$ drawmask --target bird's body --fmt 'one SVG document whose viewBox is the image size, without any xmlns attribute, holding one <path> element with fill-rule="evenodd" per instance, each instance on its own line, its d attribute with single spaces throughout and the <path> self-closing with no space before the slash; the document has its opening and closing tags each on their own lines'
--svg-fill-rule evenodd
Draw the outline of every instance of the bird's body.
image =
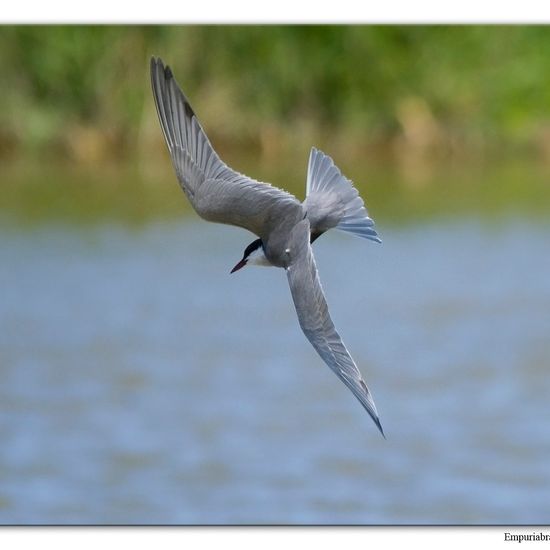
<svg viewBox="0 0 550 550">
<path fill-rule="evenodd" d="M 205 220 L 242 227 L 259 237 L 246 248 L 242 259 L 231 272 L 248 265 L 269 265 L 285 269 L 301 328 L 315 349 L 327 364 L 351 390 L 369 413 L 383 434 L 374 403 L 360 373 L 332 323 L 319 279 L 310 243 L 331 228 L 337 228 L 380 243 L 374 226 L 354 185 L 342 175 L 330 157 L 315 149 L 311 150 L 306 188 L 306 199 L 302 203 L 293 195 L 269 184 L 256 181 L 236 172 L 223 163 L 211 145 L 188 101 L 176 82 L 169 67 L 165 67 L 160 59 L 152 58 L 151 73 L 153 93 L 161 125 L 177 176 L 183 190 L 196 212 Z"/>
</svg>

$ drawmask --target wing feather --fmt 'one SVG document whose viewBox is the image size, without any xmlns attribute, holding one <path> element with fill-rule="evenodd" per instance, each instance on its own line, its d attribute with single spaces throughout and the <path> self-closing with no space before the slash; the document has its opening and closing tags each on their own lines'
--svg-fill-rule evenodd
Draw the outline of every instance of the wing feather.
<svg viewBox="0 0 550 550">
<path fill-rule="evenodd" d="M 210 143 L 186 97 L 175 80 L 169 67 L 164 65 L 160 59 L 151 58 L 151 79 L 153 94 L 160 123 L 179 182 L 190 202 L 200 216 L 210 221 L 238 226 L 249 230 L 261 237 L 269 235 L 274 223 L 289 218 L 300 218 L 302 204 L 292 195 L 271 185 L 254 180 L 231 169 L 220 159 Z"/>
<path fill-rule="evenodd" d="M 289 285 L 300 325 L 304 333 L 317 352 L 326 363 L 353 393 L 367 411 L 380 431 L 384 435 L 372 396 L 362 377 L 360 372 L 344 344 L 333 323 L 328 310 L 328 306 L 323 292 L 311 246 L 309 242 L 309 221 L 305 219 L 296 225 L 292 231 L 288 248 L 290 257 L 289 264 L 286 269 Z"/>
</svg>

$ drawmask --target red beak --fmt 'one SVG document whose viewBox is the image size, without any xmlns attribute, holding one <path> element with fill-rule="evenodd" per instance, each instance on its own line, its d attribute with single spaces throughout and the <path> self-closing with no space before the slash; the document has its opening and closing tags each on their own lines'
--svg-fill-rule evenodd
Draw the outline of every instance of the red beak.
<svg viewBox="0 0 550 550">
<path fill-rule="evenodd" d="M 247 262 L 244 258 L 243 260 L 239 261 L 230 272 L 231 274 L 237 271 L 245 266 Z"/>
</svg>

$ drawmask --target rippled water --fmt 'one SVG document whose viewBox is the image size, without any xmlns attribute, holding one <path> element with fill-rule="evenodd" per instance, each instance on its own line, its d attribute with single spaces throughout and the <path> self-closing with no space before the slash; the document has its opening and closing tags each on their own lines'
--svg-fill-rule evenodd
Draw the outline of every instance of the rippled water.
<svg viewBox="0 0 550 550">
<path fill-rule="evenodd" d="M 252 237 L 237 229 L 198 222 L 150 224 L 144 230 L 105 225 L 84 228 L 47 224 L 31 229 L 3 225 L 0 235 L 0 523 L 313 523 L 547 523 L 550 516 L 550 226 L 518 220 L 489 225 L 469 220 L 458 222 L 436 222 L 393 228 L 378 224 L 385 243 L 379 246 L 339 234 L 323 236 L 314 247 L 333 318 L 374 394 L 388 440 L 384 440 L 354 397 L 323 363 L 300 332 L 283 271 L 253 267 L 230 276 L 229 272 Z"/>
</svg>

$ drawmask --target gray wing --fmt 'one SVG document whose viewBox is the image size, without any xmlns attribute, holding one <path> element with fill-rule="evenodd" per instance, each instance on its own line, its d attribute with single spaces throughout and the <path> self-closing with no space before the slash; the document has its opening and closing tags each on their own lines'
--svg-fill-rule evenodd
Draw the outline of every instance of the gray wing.
<svg viewBox="0 0 550 550">
<path fill-rule="evenodd" d="M 160 59 L 151 58 L 151 78 L 153 94 L 161 126 L 179 182 L 189 201 L 200 216 L 209 221 L 239 226 L 249 230 L 261 237 L 269 232 L 270 226 L 287 215 L 289 210 L 301 211 L 302 206 L 294 196 L 269 184 L 256 181 L 229 168 L 219 157 L 211 145 L 188 101 L 175 80 L 169 67 L 164 65 Z"/>
<path fill-rule="evenodd" d="M 301 328 L 306 336 L 320 356 L 353 393 L 367 411 L 380 431 L 384 435 L 373 399 L 358 369 L 340 337 L 330 317 L 327 304 L 323 293 L 309 239 L 310 230 L 309 221 L 305 219 L 297 224 L 292 231 L 287 251 L 289 255 L 289 264 L 286 269 L 289 285 Z"/>
</svg>

